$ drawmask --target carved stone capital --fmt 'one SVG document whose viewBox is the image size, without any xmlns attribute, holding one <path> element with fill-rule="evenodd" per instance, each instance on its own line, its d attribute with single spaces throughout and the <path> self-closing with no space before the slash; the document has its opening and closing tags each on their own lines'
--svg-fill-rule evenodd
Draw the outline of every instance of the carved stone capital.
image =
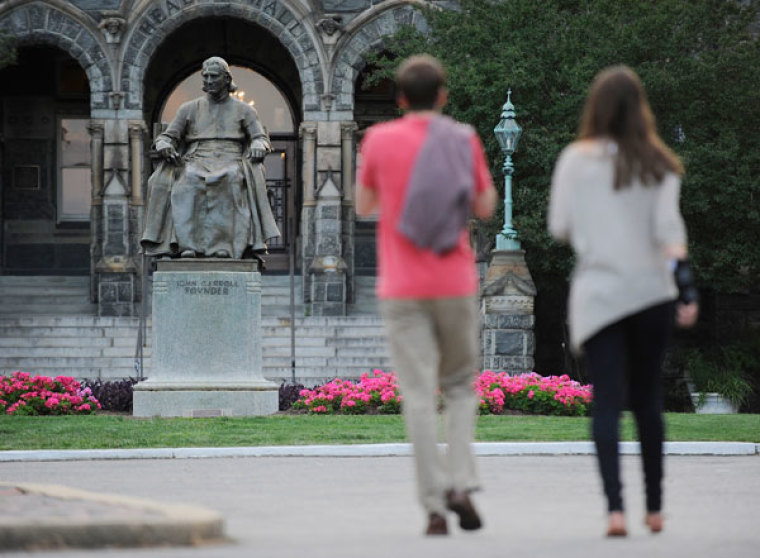
<svg viewBox="0 0 760 558">
<path fill-rule="evenodd" d="M 358 129 L 358 124 L 354 121 L 348 121 L 344 122 L 341 122 L 340 126 L 341 128 L 341 137 L 343 141 L 348 141 L 353 139 L 354 135 Z"/>
<path fill-rule="evenodd" d="M 315 141 L 317 133 L 317 127 L 316 123 L 312 122 L 302 122 L 299 128 L 299 132 L 301 139 L 306 140 Z"/>
<path fill-rule="evenodd" d="M 91 120 L 87 127 L 88 131 L 93 138 L 102 140 L 104 136 L 105 128 L 105 124 L 101 121 L 95 120 Z"/>
<path fill-rule="evenodd" d="M 98 25 L 108 44 L 119 44 L 121 40 L 123 31 L 126 24 L 126 20 L 119 16 L 112 15 L 103 18 Z"/>
<path fill-rule="evenodd" d="M 141 121 L 130 121 L 128 127 L 130 138 L 137 139 L 142 139 L 147 131 L 147 127 L 145 123 Z"/>
</svg>

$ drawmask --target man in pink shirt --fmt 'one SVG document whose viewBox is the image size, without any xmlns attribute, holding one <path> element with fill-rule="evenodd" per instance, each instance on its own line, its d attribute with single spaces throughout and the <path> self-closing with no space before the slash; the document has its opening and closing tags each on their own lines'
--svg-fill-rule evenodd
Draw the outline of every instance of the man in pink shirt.
<svg viewBox="0 0 760 558">
<path fill-rule="evenodd" d="M 409 438 L 413 444 L 420 501 L 428 516 L 427 535 L 447 535 L 446 509 L 456 512 L 462 529 L 475 530 L 483 524 L 468 495 L 480 486 L 470 445 L 474 436 L 477 402 L 472 386 L 478 363 L 478 278 L 463 211 L 486 219 L 492 215 L 497 197 L 481 143 L 474 130 L 439 114 L 447 99 L 444 70 L 437 59 L 424 55 L 410 58 L 401 64 L 396 77 L 398 106 L 407 113 L 401 118 L 371 127 L 362 141 L 356 200 L 359 216 L 378 212 L 378 296 L 404 400 L 402 404 Z M 438 417 L 438 387 L 443 398 L 448 449 L 443 457 L 437 447 Z M 454 239 L 448 246 L 424 241 L 437 231 Z M 431 209 L 425 214 L 425 195 Z M 465 176 L 464 183 L 453 176 Z"/>
</svg>

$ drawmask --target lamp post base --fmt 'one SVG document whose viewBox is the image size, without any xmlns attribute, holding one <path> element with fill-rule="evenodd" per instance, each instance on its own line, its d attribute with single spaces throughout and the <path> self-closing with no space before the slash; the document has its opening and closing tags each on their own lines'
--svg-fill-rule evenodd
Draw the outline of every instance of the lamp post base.
<svg viewBox="0 0 760 558">
<path fill-rule="evenodd" d="M 483 319 L 482 342 L 482 368 L 497 371 L 506 371 L 513 374 L 532 371 L 534 364 L 535 337 L 533 331 L 535 323 L 534 308 L 534 301 L 536 290 L 525 260 L 523 250 L 507 250 L 497 249 L 492 252 L 492 257 L 483 283 L 481 302 L 481 314 Z"/>
<path fill-rule="evenodd" d="M 500 232 L 496 237 L 496 244 L 495 251 L 517 251 L 521 250 L 521 245 L 519 240 L 517 240 L 517 236 L 516 232 L 512 235 L 506 235 Z"/>
</svg>

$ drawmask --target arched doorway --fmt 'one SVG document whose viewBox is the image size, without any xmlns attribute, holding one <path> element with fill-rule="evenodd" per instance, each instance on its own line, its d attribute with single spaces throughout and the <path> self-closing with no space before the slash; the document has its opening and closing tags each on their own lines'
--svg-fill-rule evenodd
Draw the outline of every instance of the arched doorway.
<svg viewBox="0 0 760 558">
<path fill-rule="evenodd" d="M 299 163 L 298 132 L 301 116 L 300 106 L 301 85 L 297 69 L 290 55 L 276 38 L 266 30 L 248 22 L 229 18 L 204 18 L 187 23 L 171 34 L 156 51 L 146 72 L 144 110 L 154 138 L 170 122 L 181 103 L 203 95 L 201 87 L 200 68 L 204 58 L 220 55 L 229 62 L 234 79 L 247 102 L 254 102 L 260 118 L 269 133 L 274 151 L 266 158 L 267 184 L 271 205 L 282 235 L 278 240 L 269 244 L 270 255 L 266 258 L 268 271 L 284 271 L 288 269 L 289 255 L 295 248 L 295 240 L 298 234 L 297 216 L 301 205 L 301 195 L 298 174 Z M 196 38 L 202 34 L 204 39 L 200 45 Z"/>
<path fill-rule="evenodd" d="M 0 171 L 2 175 L 0 226 L 2 233 L 0 256 L 0 275 L 87 275 L 90 271 L 90 210 L 91 190 L 89 121 L 90 115 L 90 91 L 86 74 L 77 61 L 66 53 L 54 47 L 34 46 L 19 49 L 17 63 L 0 71 Z"/>
</svg>

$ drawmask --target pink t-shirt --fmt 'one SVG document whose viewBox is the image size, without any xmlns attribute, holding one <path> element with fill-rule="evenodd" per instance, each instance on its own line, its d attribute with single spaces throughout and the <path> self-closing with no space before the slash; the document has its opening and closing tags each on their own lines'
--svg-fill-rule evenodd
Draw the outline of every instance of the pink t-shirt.
<svg viewBox="0 0 760 558">
<path fill-rule="evenodd" d="M 358 181 L 365 187 L 378 192 L 380 204 L 380 216 L 378 224 L 378 272 L 377 297 L 387 299 L 419 298 L 424 299 L 465 296 L 477 293 L 478 279 L 468 232 L 464 229 L 456 247 L 444 255 L 439 255 L 428 249 L 421 249 L 396 230 L 402 212 L 407 187 L 416 157 L 424 142 L 430 117 L 410 114 L 399 119 L 375 125 L 368 130 L 361 145 Z M 472 134 L 474 178 L 476 193 L 483 192 L 493 184 L 482 145 L 476 134 Z"/>
</svg>

